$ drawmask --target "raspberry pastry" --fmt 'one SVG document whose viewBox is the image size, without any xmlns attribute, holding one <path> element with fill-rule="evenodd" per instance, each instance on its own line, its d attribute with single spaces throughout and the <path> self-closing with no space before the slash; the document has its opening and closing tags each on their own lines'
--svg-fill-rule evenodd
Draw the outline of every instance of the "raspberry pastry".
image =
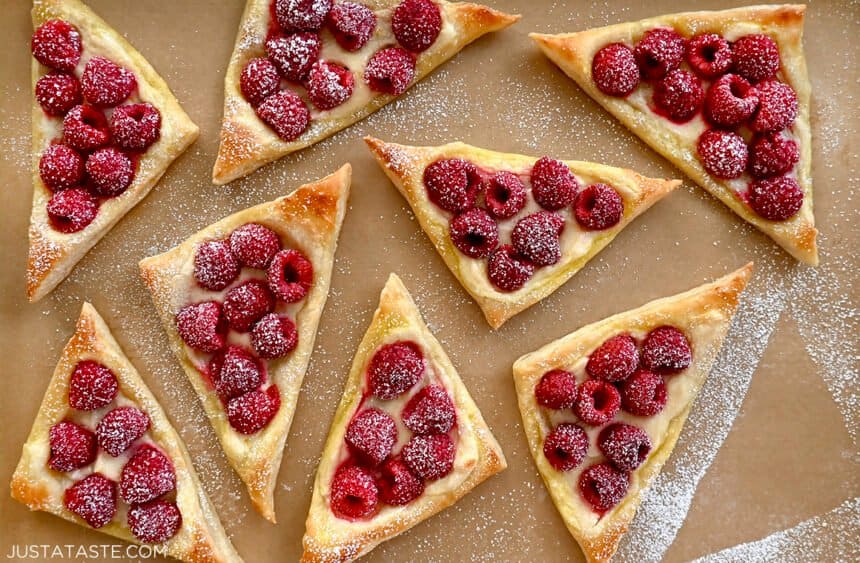
<svg viewBox="0 0 860 563">
<path fill-rule="evenodd" d="M 335 250 L 346 208 L 351 176 L 349 163 L 332 175 L 297 189 L 291 195 L 241 211 L 211 225 L 168 252 L 142 260 L 139 265 L 174 351 L 200 399 L 229 460 L 246 485 L 255 508 L 266 518 L 274 523 L 274 489 L 299 392 L 313 347 L 318 323 L 328 295 Z"/>
<path fill-rule="evenodd" d="M 798 260 L 814 266 L 818 262 L 812 200 L 810 115 L 809 110 L 810 87 L 802 44 L 804 5 L 746 7 L 723 11 L 674 14 L 575 33 L 556 35 L 531 34 L 544 53 L 599 103 L 648 144 L 747 221 L 771 237 Z"/>
<path fill-rule="evenodd" d="M 220 145 L 212 180 L 221 185 L 246 175 L 264 165 L 317 142 L 357 122 L 403 94 L 408 88 L 482 35 L 508 27 L 519 18 L 477 4 L 448 2 L 444 0 L 377 0 L 365 3 L 359 0 L 248 0 L 225 78 L 225 103 Z"/>
<path fill-rule="evenodd" d="M 480 305 L 490 326 L 496 329 L 513 316 L 549 295 L 568 280 L 635 218 L 679 185 L 681 181 L 646 178 L 632 171 L 588 162 L 562 161 L 546 156 L 539 159 L 520 155 L 494 152 L 460 143 L 431 147 L 417 147 L 392 144 L 368 137 L 365 141 L 387 175 L 408 201 L 423 228 L 454 275 Z"/>
<path fill-rule="evenodd" d="M 670 455 L 698 393 L 718 353 L 752 269 L 750 264 L 716 281 L 675 296 L 664 298 L 584 327 L 518 359 L 513 368 L 515 383 L 526 435 L 539 472 L 568 529 L 580 545 L 588 561 L 609 562 L 635 514 L 644 491 Z"/>
<path fill-rule="evenodd" d="M 358 349 L 318 467 L 304 540 L 303 562 L 347 562 L 361 557 L 380 544 L 455 503 L 480 483 L 507 467 L 504 455 L 444 350 L 425 324 L 411 296 L 397 275 L 391 274 L 381 294 L 379 306 Z"/>
<path fill-rule="evenodd" d="M 129 542 L 164 545 L 171 557 L 190 562 L 237 562 L 242 561 L 227 536 L 196 474 L 184 444 L 157 401 L 116 341 L 104 321 L 89 303 L 85 303 L 72 338 L 65 348 L 50 383 L 12 479 L 12 496 L 33 510 L 45 511 Z"/>
<path fill-rule="evenodd" d="M 34 31 L 31 42 L 34 97 L 32 134 L 34 195 L 29 233 L 30 242 L 27 275 L 27 291 L 30 301 L 36 301 L 51 292 L 70 272 L 77 262 L 133 207 L 146 196 L 172 162 L 196 139 L 198 132 L 165 83 L 146 60 L 123 37 L 78 0 L 36 0 L 32 12 Z"/>
</svg>

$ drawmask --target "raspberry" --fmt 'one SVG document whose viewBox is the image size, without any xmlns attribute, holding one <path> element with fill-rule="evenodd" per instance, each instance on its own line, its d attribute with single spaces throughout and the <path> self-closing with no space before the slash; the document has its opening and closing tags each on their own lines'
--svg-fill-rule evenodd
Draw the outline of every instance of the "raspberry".
<svg viewBox="0 0 860 563">
<path fill-rule="evenodd" d="M 280 83 L 280 77 L 277 69 L 273 63 L 269 60 L 264 58 L 252 58 L 244 66 L 240 76 L 240 87 L 242 94 L 251 105 L 256 106 L 263 102 L 266 98 L 274 94 L 278 91 Z"/>
<path fill-rule="evenodd" d="M 533 263 L 519 256 L 511 245 L 503 245 L 495 250 L 490 256 L 487 264 L 488 272 L 488 277 L 492 284 L 501 291 L 510 292 L 518 290 L 533 276 L 535 268 Z"/>
<path fill-rule="evenodd" d="M 741 124 L 751 117 L 758 107 L 759 103 L 759 95 L 757 89 L 753 88 L 743 77 L 735 74 L 726 74 L 715 81 L 707 91 L 704 109 L 706 118 L 716 125 L 724 127 L 734 127 Z"/>
<path fill-rule="evenodd" d="M 240 433 L 248 435 L 256 433 L 269 424 L 278 411 L 281 403 L 280 394 L 277 385 L 272 385 L 265 391 L 259 390 L 231 399 L 227 406 L 228 421 L 232 427 Z"/>
<path fill-rule="evenodd" d="M 114 457 L 119 456 L 131 446 L 133 442 L 142 436 L 150 426 L 150 420 L 146 413 L 134 407 L 125 406 L 116 408 L 108 412 L 97 425 L 96 432 L 98 443 L 107 453 Z"/>
<path fill-rule="evenodd" d="M 688 340 L 684 333 L 671 326 L 662 326 L 652 330 L 646 337 L 642 346 L 642 365 L 647 369 L 659 374 L 669 374 L 676 373 L 690 366 L 692 354 Z"/>
<path fill-rule="evenodd" d="M 31 51 L 36 60 L 46 66 L 69 72 L 73 71 L 79 62 L 83 48 L 80 34 L 76 28 L 67 22 L 55 19 L 45 22 L 33 33 L 31 41 Z"/>
<path fill-rule="evenodd" d="M 84 175 L 84 159 L 73 149 L 63 144 L 53 144 L 48 146 L 40 158 L 39 167 L 40 178 L 51 191 L 57 191 L 78 185 L 82 182 Z"/>
<path fill-rule="evenodd" d="M 755 135 L 750 143 L 748 169 L 754 178 L 761 179 L 785 174 L 792 169 L 799 160 L 799 149 L 796 142 L 778 133 L 771 132 Z"/>
<path fill-rule="evenodd" d="M 699 77 L 685 70 L 676 69 L 671 71 L 655 85 L 653 99 L 654 103 L 660 111 L 672 120 L 681 123 L 688 121 L 698 113 L 704 100 L 704 92 Z"/>
<path fill-rule="evenodd" d="M 646 32 L 634 48 L 634 54 L 642 77 L 649 80 L 654 80 L 662 78 L 669 72 L 679 67 L 685 55 L 685 40 L 673 30 L 665 28 L 656 28 Z"/>
<path fill-rule="evenodd" d="M 69 110 L 63 120 L 63 139 L 65 143 L 74 148 L 83 151 L 90 151 L 107 144 L 110 140 L 110 134 L 107 120 L 101 111 L 91 106 L 85 105 L 78 105 Z"/>
<path fill-rule="evenodd" d="M 327 61 L 318 61 L 310 69 L 306 84 L 309 98 L 318 109 L 325 111 L 340 105 L 350 98 L 353 92 L 354 84 L 353 74 L 346 67 Z"/>
<path fill-rule="evenodd" d="M 583 497 L 591 506 L 594 511 L 603 514 L 619 503 L 626 495 L 629 485 L 629 474 L 619 471 L 606 462 L 590 466 L 581 473 L 579 481 L 579 490 Z"/>
<path fill-rule="evenodd" d="M 622 407 L 626 411 L 637 416 L 651 416 L 660 412 L 665 406 L 667 399 L 667 392 L 665 383 L 660 375 L 646 370 L 639 370 L 621 384 L 620 390 Z"/>
<path fill-rule="evenodd" d="M 231 399 L 257 390 L 263 382 L 264 376 L 261 365 L 255 357 L 240 347 L 229 344 L 226 349 L 216 354 L 209 363 L 210 373 L 214 380 L 217 394 L 225 402 Z"/>
<path fill-rule="evenodd" d="M 116 483 L 100 473 L 93 473 L 75 483 L 65 491 L 63 501 L 66 508 L 80 517 L 94 528 L 99 528 L 109 523 L 116 514 L 117 506 L 117 492 Z"/>
<path fill-rule="evenodd" d="M 373 476 L 367 469 L 357 466 L 343 466 L 336 471 L 331 483 L 331 510 L 339 517 L 347 519 L 355 519 L 367 517 L 376 511 L 379 493 Z"/>
<path fill-rule="evenodd" d="M 498 227 L 488 212 L 479 208 L 474 208 L 457 215 L 451 221 L 449 226 L 450 236 L 453 243 L 464 255 L 474 258 L 483 258 L 489 256 L 498 245 Z"/>
<path fill-rule="evenodd" d="M 372 91 L 394 95 L 399 95 L 405 92 L 414 78 L 416 61 L 413 55 L 404 49 L 397 47 L 389 47 L 377 51 L 371 58 L 365 68 L 364 79 Z"/>
<path fill-rule="evenodd" d="M 637 426 L 623 423 L 615 423 L 601 430 L 597 440 L 598 448 L 619 471 L 632 471 L 642 465 L 652 448 L 651 440 L 646 432 Z"/>
<path fill-rule="evenodd" d="M 403 461 L 395 459 L 387 461 L 381 468 L 381 476 L 376 480 L 379 493 L 379 499 L 386 504 L 396 506 L 406 505 L 423 494 L 424 486 L 421 480 L 411 473 L 409 469 Z"/>
<path fill-rule="evenodd" d="M 273 294 L 280 300 L 287 303 L 293 303 L 301 301 L 306 295 L 313 283 L 314 273 L 312 263 L 300 251 L 293 249 L 279 251 L 273 258 L 268 269 L 268 285 Z"/>
<path fill-rule="evenodd" d="M 283 90 L 265 99 L 256 109 L 257 115 L 274 130 L 281 139 L 287 142 L 295 140 L 306 130 L 310 122 L 310 113 L 304 101 L 294 92 L 287 90 Z"/>
<path fill-rule="evenodd" d="M 741 37 L 733 43 L 732 50 L 734 57 L 734 66 L 737 73 L 751 81 L 758 82 L 772 77 L 780 67 L 780 56 L 778 47 L 774 40 L 765 35 L 755 34 Z"/>
<path fill-rule="evenodd" d="M 298 343 L 298 334 L 295 323 L 288 317 L 271 313 L 261 318 L 252 329 L 252 343 L 255 351 L 263 359 L 275 359 L 283 357 L 295 349 Z"/>
<path fill-rule="evenodd" d="M 47 211 L 52 227 L 58 231 L 67 234 L 81 231 L 94 220 L 98 212 L 98 204 L 86 190 L 77 188 L 71 188 L 56 193 L 52 196 L 47 205 Z"/>
<path fill-rule="evenodd" d="M 268 267 L 276 253 L 281 250 L 280 237 L 272 230 L 262 225 L 255 223 L 247 223 L 234 230 L 229 237 L 230 248 L 241 265 L 264 270 Z"/>
<path fill-rule="evenodd" d="M 174 490 L 176 486 L 176 477 L 173 465 L 169 458 L 157 448 L 149 444 L 142 444 L 121 470 L 119 489 L 121 498 L 130 504 L 146 503 Z"/>
<path fill-rule="evenodd" d="M 361 49 L 368 41 L 374 32 L 377 21 L 375 13 L 363 4 L 346 1 L 334 5 L 329 14 L 328 25 L 338 44 L 344 49 L 351 52 Z"/>
<path fill-rule="evenodd" d="M 543 449 L 544 455 L 551 466 L 560 471 L 570 471 L 580 465 L 585 458 L 588 448 L 588 438 L 586 432 L 578 425 L 570 423 L 562 423 L 557 426 L 547 435 Z"/>
<path fill-rule="evenodd" d="M 248 332 L 258 320 L 268 313 L 272 311 L 275 305 L 275 299 L 265 282 L 257 279 L 251 279 L 229 290 L 224 298 L 223 309 L 224 316 L 232 329 L 241 332 Z"/>
<path fill-rule="evenodd" d="M 108 368 L 94 361 L 85 360 L 78 363 L 70 377 L 68 401 L 70 406 L 74 409 L 85 411 L 92 411 L 105 406 L 112 402 L 118 393 L 118 383 L 112 371 Z"/>
<path fill-rule="evenodd" d="M 688 41 L 686 55 L 687 61 L 692 69 L 701 77 L 707 79 L 713 79 L 727 72 L 732 66 L 734 61 L 730 44 L 721 35 L 710 33 L 697 35 Z"/>
<path fill-rule="evenodd" d="M 590 186 L 578 194 L 574 207 L 574 215 L 577 222 L 581 227 L 587 230 L 602 230 L 610 228 L 618 224 L 622 217 L 624 209 L 623 200 L 618 192 L 608 184 L 598 183 Z"/>
<path fill-rule="evenodd" d="M 66 472 L 81 468 L 95 461 L 97 446 L 96 437 L 91 431 L 84 427 L 68 421 L 61 421 L 51 427 L 49 432 L 50 450 L 49 466 L 56 471 Z"/>
<path fill-rule="evenodd" d="M 84 69 L 81 79 L 83 96 L 90 103 L 98 107 L 111 107 L 119 104 L 129 97 L 137 85 L 135 75 L 130 71 L 103 57 L 95 56 L 88 61 Z"/>
<path fill-rule="evenodd" d="M 639 355 L 636 342 L 629 334 L 621 334 L 610 338 L 602 343 L 589 357 L 586 366 L 586 370 L 590 378 L 612 382 L 622 381 L 628 378 L 635 370 L 639 362 Z"/>
<path fill-rule="evenodd" d="M 483 188 L 481 178 L 476 167 L 470 162 L 460 159 L 442 159 L 432 163 L 424 170 L 423 179 L 430 200 L 442 209 L 456 213 L 468 210 L 475 206 L 476 200 Z"/>
<path fill-rule="evenodd" d="M 413 474 L 417 477 L 424 480 L 436 480 L 444 477 L 450 473 L 453 468 L 455 453 L 455 446 L 448 434 L 435 434 L 433 435 L 414 435 L 401 450 L 401 456 L 404 462 Z"/>
<path fill-rule="evenodd" d="M 518 213 L 525 207 L 527 198 L 526 189 L 519 177 L 511 172 L 502 171 L 494 174 L 488 181 L 485 196 L 485 201 L 487 209 L 492 216 L 498 219 L 504 219 L 512 217 Z"/>
<path fill-rule="evenodd" d="M 223 348 L 226 342 L 227 323 L 222 315 L 222 307 L 217 301 L 208 301 L 185 306 L 176 314 L 176 323 L 178 332 L 182 340 L 190 347 L 201 351 L 211 353 Z"/>
<path fill-rule="evenodd" d="M 398 433 L 396 424 L 392 417 L 379 409 L 371 408 L 362 411 L 353 417 L 346 430 L 345 441 L 352 453 L 371 466 L 377 466 L 387 459 L 391 453 L 398 437 Z"/>
<path fill-rule="evenodd" d="M 456 420 L 455 408 L 451 398 L 443 387 L 436 385 L 427 385 L 411 398 L 401 413 L 401 417 L 406 427 L 416 434 L 427 434 L 446 433 L 451 430 Z"/>
<path fill-rule="evenodd" d="M 237 278 L 240 272 L 240 266 L 227 241 L 220 240 L 203 242 L 196 250 L 194 261 L 194 276 L 198 285 L 209 290 L 219 291 L 225 288 Z"/>
<path fill-rule="evenodd" d="M 732 179 L 740 177 L 746 168 L 748 157 L 748 150 L 743 138 L 736 133 L 717 129 L 709 129 L 701 134 L 697 143 L 697 151 L 704 168 L 711 174 L 719 178 Z"/>
<path fill-rule="evenodd" d="M 538 404 L 547 408 L 559 410 L 573 407 L 577 398 L 577 383 L 573 374 L 563 370 L 553 370 L 544 374 L 535 388 L 535 396 Z"/>
<path fill-rule="evenodd" d="M 792 125 L 798 113 L 798 103 L 796 94 L 790 85 L 774 80 L 760 83 L 756 87 L 759 94 L 760 102 L 758 110 L 753 117 L 749 127 L 756 132 L 779 131 Z"/>
<path fill-rule="evenodd" d="M 114 111 L 111 117 L 111 134 L 116 144 L 121 148 L 132 151 L 142 151 L 150 146 L 160 138 L 161 116 L 157 108 L 146 102 L 119 106 Z"/>
<path fill-rule="evenodd" d="M 519 220 L 513 230 L 511 236 L 512 243 L 518 253 L 538 266 L 549 266 L 557 263 L 561 257 L 561 251 L 559 239 L 564 227 L 564 219 L 559 215 L 546 211 L 540 211 L 529 215 Z"/>
<path fill-rule="evenodd" d="M 105 147 L 91 154 L 86 161 L 86 171 L 92 183 L 93 191 L 98 195 L 105 197 L 115 197 L 124 192 L 131 184 L 135 175 L 134 165 L 129 157 L 114 147 Z"/>
<path fill-rule="evenodd" d="M 424 363 L 421 351 L 417 344 L 406 341 L 398 341 L 381 347 L 376 351 L 367 368 L 370 390 L 373 395 L 382 400 L 390 400 L 395 398 L 413 387 L 422 378 L 424 371 Z"/>
<path fill-rule="evenodd" d="M 163 501 L 159 500 L 131 507 L 127 516 L 128 526 L 136 538 L 145 543 L 161 543 L 173 537 L 181 527 L 182 521 L 180 510 L 174 502 Z"/>
<path fill-rule="evenodd" d="M 573 410 L 577 417 L 586 424 L 593 426 L 598 426 L 606 423 L 616 415 L 621 405 L 621 399 L 618 391 L 610 382 L 598 380 L 586 380 L 579 387 L 576 402 Z"/>
<path fill-rule="evenodd" d="M 595 55 L 592 62 L 592 79 L 599 90 L 604 94 L 615 97 L 626 97 L 636 89 L 640 81 L 640 74 L 633 51 L 623 43 L 614 43 L 601 48 Z"/>
<path fill-rule="evenodd" d="M 398 42 L 410 51 L 419 52 L 426 50 L 434 43 L 441 30 L 442 23 L 441 12 L 438 6 L 430 0 L 404 0 L 394 9 L 391 23 L 393 32 Z"/>
<path fill-rule="evenodd" d="M 328 14 L 332 7 L 333 0 L 275 0 L 275 16 L 278 23 L 284 31 L 295 30 L 315 31 L 320 29 L 325 21 Z"/>
<path fill-rule="evenodd" d="M 64 115 L 71 109 L 82 102 L 81 86 L 77 78 L 71 74 L 53 72 L 41 77 L 37 82 L 35 88 L 35 98 L 46 113 L 51 116 L 60 117 Z"/>
<path fill-rule="evenodd" d="M 568 167 L 563 162 L 546 157 L 542 157 L 534 164 L 531 174 L 532 191 L 535 201 L 544 208 L 550 210 L 557 210 L 572 204 L 576 197 L 579 186 L 578 181 Z"/>
<path fill-rule="evenodd" d="M 318 34 L 312 33 L 297 33 L 284 36 L 276 35 L 267 40 L 265 46 L 269 60 L 273 63 L 280 74 L 286 79 L 297 82 L 303 80 L 307 75 L 315 61 L 319 58 L 321 47 L 321 40 Z"/>
<path fill-rule="evenodd" d="M 795 179 L 783 176 L 753 181 L 750 185 L 748 195 L 748 203 L 756 213 L 766 219 L 773 221 L 782 221 L 792 217 L 802 208 L 804 194 Z"/>
</svg>

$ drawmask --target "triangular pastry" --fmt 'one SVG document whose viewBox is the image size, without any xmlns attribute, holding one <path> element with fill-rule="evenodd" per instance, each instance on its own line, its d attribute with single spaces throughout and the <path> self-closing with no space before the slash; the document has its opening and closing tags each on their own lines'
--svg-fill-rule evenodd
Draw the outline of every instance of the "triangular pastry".
<svg viewBox="0 0 860 563">
<path fill-rule="evenodd" d="M 79 0 L 36 0 L 33 7 L 32 76 L 34 95 L 32 132 L 33 200 L 29 236 L 29 255 L 27 271 L 27 293 L 30 301 L 37 301 L 53 290 L 91 248 L 152 189 L 171 163 L 197 138 L 198 129 L 182 109 L 164 81 L 136 49 Z"/>
<path fill-rule="evenodd" d="M 412 207 L 421 227 L 427 234 L 453 274 L 478 303 L 490 325 L 496 329 L 513 316 L 549 295 L 574 275 L 634 219 L 679 185 L 681 181 L 646 178 L 632 171 L 589 162 L 556 160 L 495 152 L 457 142 L 440 146 L 422 147 L 399 145 L 368 137 L 366 142 L 386 174 Z"/>
<path fill-rule="evenodd" d="M 818 260 L 814 222 L 811 167 L 812 159 L 809 103 L 811 90 L 802 45 L 804 5 L 750 6 L 722 11 L 673 14 L 574 33 L 554 35 L 531 34 L 544 53 L 593 98 L 643 140 L 744 219 L 760 229 L 801 262 L 816 265 Z"/>
<path fill-rule="evenodd" d="M 170 251 L 141 261 L 140 267 L 174 351 L 198 395 L 232 466 L 247 486 L 252 503 L 263 516 L 274 523 L 274 489 L 302 381 L 312 352 L 319 321 L 328 295 L 336 245 L 346 209 L 351 177 L 351 166 L 347 163 L 332 175 L 300 187 L 290 195 L 240 211 L 205 228 Z"/>
<path fill-rule="evenodd" d="M 357 351 L 319 463 L 303 541 L 303 562 L 348 562 L 362 556 L 378 545 L 450 506 L 484 480 L 506 468 L 504 455 L 444 350 L 423 321 L 417 307 L 398 276 L 391 274 L 382 292 L 378 308 Z"/>
<path fill-rule="evenodd" d="M 168 555 L 188 562 L 241 562 L 240 557 L 230 542 L 200 482 L 184 444 L 146 384 L 120 348 L 104 321 L 89 303 L 84 303 L 75 333 L 64 349 L 47 390 L 11 482 L 12 496 L 33 510 L 45 511 L 126 541 L 164 547 Z"/>
<path fill-rule="evenodd" d="M 609 562 L 637 510 L 643 491 L 660 471 L 672 451 L 698 393 L 720 349 L 742 292 L 753 269 L 752 263 L 716 281 L 671 297 L 660 299 L 584 327 L 518 359 L 512 368 L 524 428 L 535 463 L 567 528 L 580 545 L 589 562 Z"/>
<path fill-rule="evenodd" d="M 225 77 L 225 102 L 219 151 L 213 170 L 213 182 L 221 185 L 246 175 L 264 165 L 313 144 L 361 120 L 393 100 L 477 38 L 510 25 L 520 17 L 506 14 L 478 4 L 448 2 L 444 0 L 306 0 L 248 0 Z"/>
</svg>

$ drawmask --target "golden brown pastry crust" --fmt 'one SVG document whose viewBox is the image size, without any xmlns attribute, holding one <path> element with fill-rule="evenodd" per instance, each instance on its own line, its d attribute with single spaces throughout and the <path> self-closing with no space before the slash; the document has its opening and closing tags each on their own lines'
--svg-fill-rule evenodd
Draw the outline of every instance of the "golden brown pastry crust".
<svg viewBox="0 0 860 563">
<path fill-rule="evenodd" d="M 177 478 L 176 501 L 182 515 L 182 524 L 178 533 L 166 543 L 169 555 L 178 559 L 191 562 L 240 562 L 241 558 L 230 542 L 200 482 L 184 444 L 159 404 L 135 368 L 124 354 L 104 321 L 89 303 L 84 303 L 74 335 L 64 349 L 47 390 L 11 482 L 12 497 L 34 510 L 46 511 L 89 528 L 82 519 L 65 508 L 63 502 L 64 486 L 59 474 L 46 467 L 50 452 L 49 429 L 71 410 L 68 404 L 69 377 L 80 360 L 95 360 L 111 369 L 115 375 L 122 393 L 148 414 L 152 424 L 149 430 L 154 440 L 173 462 Z M 120 520 L 115 519 L 99 531 L 132 543 L 141 543 Z"/>
<path fill-rule="evenodd" d="M 349 115 L 337 115 L 337 109 L 330 111 L 332 115 L 315 117 L 307 131 L 291 143 L 281 140 L 273 130 L 258 118 L 253 107 L 242 96 L 239 85 L 241 72 L 248 59 L 266 55 L 264 46 L 270 16 L 268 0 L 248 0 L 240 25 L 233 52 L 225 76 L 225 101 L 219 150 L 213 171 L 213 183 L 224 184 L 246 175 L 264 165 L 315 143 L 361 120 L 398 97 L 386 94 L 374 95 L 367 104 Z M 418 56 L 414 84 L 482 35 L 505 28 L 518 20 L 519 16 L 505 14 L 482 5 L 465 3 L 451 3 L 439 0 L 439 4 L 443 11 L 443 22 L 449 22 L 454 28 L 449 41 L 439 39 L 427 50 Z M 378 20 L 390 20 L 390 12 L 401 0 L 376 0 L 364 3 L 378 12 Z M 379 24 L 374 34 L 389 33 Z M 356 80 L 363 80 L 361 76 L 356 76 Z M 391 43 L 395 42 L 392 34 Z"/>
<path fill-rule="evenodd" d="M 503 453 L 444 350 L 425 324 L 411 296 L 398 276 L 391 274 L 381 294 L 379 306 L 355 356 L 342 398 L 333 420 L 317 473 L 303 541 L 304 549 L 303 562 L 333 563 L 351 561 L 367 553 L 379 544 L 399 534 L 453 504 L 479 484 L 507 466 Z M 477 445 L 477 457 L 462 469 L 464 478 L 456 487 L 446 490 L 437 488 L 432 496 L 426 494 L 405 506 L 387 508 L 368 522 L 350 522 L 334 516 L 326 499 L 332 477 L 336 469 L 346 427 L 361 399 L 365 369 L 370 357 L 390 333 L 404 328 L 412 332 L 433 363 L 445 377 L 445 385 L 452 397 L 458 416 L 458 427 L 462 433 L 468 428 Z"/>
<path fill-rule="evenodd" d="M 817 232 L 814 225 L 811 163 L 810 95 L 811 91 L 802 44 L 804 5 L 775 5 L 771 6 L 753 6 L 722 11 L 678 13 L 574 33 L 554 35 L 534 34 L 530 35 L 548 57 L 594 99 L 632 131 L 696 182 L 728 206 L 736 213 L 765 233 L 797 259 L 807 264 L 818 265 L 816 240 Z M 647 30 L 658 26 L 671 26 L 684 37 L 707 32 L 725 34 L 727 30 L 742 30 L 746 33 L 765 33 L 776 41 L 780 50 L 782 66 L 778 75 L 797 92 L 799 112 L 792 129 L 799 141 L 800 159 L 797 168 L 797 180 L 804 194 L 803 206 L 795 216 L 785 221 L 769 221 L 757 215 L 723 182 L 706 172 L 696 155 L 696 147 L 665 126 L 664 120 L 652 113 L 639 110 L 624 99 L 607 96 L 598 90 L 591 77 L 591 64 L 594 54 L 605 45 L 612 42 L 634 43 Z"/>
<path fill-rule="evenodd" d="M 634 516 L 641 500 L 641 493 L 659 472 L 672 451 L 697 395 L 719 351 L 742 292 L 752 272 L 752 263 L 713 282 L 677 295 L 653 301 L 639 308 L 618 314 L 584 327 L 518 359 L 513 366 L 514 380 L 525 431 L 535 463 L 557 508 L 570 532 L 577 541 L 590 562 L 604 562 L 610 560 Z M 563 475 L 547 462 L 542 450 L 544 439 L 549 430 L 534 395 L 534 389 L 543 374 L 554 369 L 567 369 L 580 359 L 587 356 L 608 338 L 623 332 L 647 331 L 665 324 L 670 324 L 689 334 L 700 328 L 710 333 L 707 341 L 692 339 L 693 361 L 689 368 L 675 377 L 692 378 L 687 404 L 669 423 L 662 441 L 658 441 L 643 466 L 634 471 L 627 496 L 594 526 L 587 526 L 580 521 L 576 507 L 569 499 L 580 492 L 572 488 Z"/>
<path fill-rule="evenodd" d="M 125 214 L 148 194 L 172 162 L 197 138 L 199 130 L 182 109 L 167 85 L 143 56 L 101 18 L 79 0 L 36 0 L 33 7 L 32 16 L 34 30 L 47 20 L 58 18 L 73 23 L 81 33 L 85 52 L 102 55 L 135 73 L 140 98 L 153 104 L 161 112 L 161 137 L 140 157 L 136 176 L 127 190 L 121 195 L 103 202 L 94 221 L 83 230 L 72 234 L 59 233 L 50 226 L 46 208 L 52 192 L 42 183 L 39 172 L 40 157 L 53 138 L 47 130 L 51 121 L 59 122 L 59 118 L 49 118 L 34 99 L 32 114 L 32 170 L 34 193 L 29 234 L 30 242 L 27 272 L 27 293 L 30 301 L 37 301 L 52 291 L 71 271 L 76 264 Z M 32 59 L 32 88 L 48 69 Z"/>
<path fill-rule="evenodd" d="M 327 299 L 338 236 L 346 210 L 351 178 L 351 165 L 345 164 L 335 173 L 315 182 L 301 186 L 292 194 L 233 214 L 207 227 L 168 252 L 141 260 L 140 265 L 143 278 L 150 291 L 173 350 L 197 393 L 231 464 L 246 484 L 254 507 L 268 520 L 275 522 L 274 505 L 274 490 L 286 440 L 288 434 L 302 382 L 313 348 L 319 319 Z M 175 326 L 175 314 L 189 302 L 189 292 L 193 285 L 193 261 L 197 246 L 204 241 L 224 238 L 237 227 L 250 222 L 260 223 L 279 233 L 289 247 L 301 250 L 314 265 L 314 282 L 305 302 L 295 319 L 299 335 L 299 343 L 286 359 L 269 361 L 269 374 L 281 393 L 281 408 L 266 428 L 250 436 L 239 434 L 229 424 L 224 414 L 224 407 L 214 392 L 210 390 L 191 360 Z"/>
</svg>

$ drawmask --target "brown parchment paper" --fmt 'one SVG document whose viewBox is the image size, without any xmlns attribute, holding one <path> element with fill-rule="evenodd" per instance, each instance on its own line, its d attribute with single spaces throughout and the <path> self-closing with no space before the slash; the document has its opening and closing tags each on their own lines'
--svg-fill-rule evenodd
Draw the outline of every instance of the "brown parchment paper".
<svg viewBox="0 0 860 563">
<path fill-rule="evenodd" d="M 570 31 L 688 9 L 732 7 L 740 3 L 654 0 L 648 3 L 498 0 L 493 6 L 525 16 L 514 27 L 479 40 L 395 103 L 334 137 L 222 188 L 209 182 L 221 119 L 223 79 L 244 2 L 213 0 L 91 0 L 90 5 L 130 40 L 164 77 L 201 131 L 199 140 L 175 163 L 151 194 L 98 244 L 54 293 L 36 305 L 26 303 L 24 284 L 31 191 L 30 170 L 29 1 L 3 1 L 0 28 L 0 189 L 2 261 L 0 268 L 0 486 L 6 488 L 62 345 L 69 339 L 83 299 L 93 301 L 186 440 L 200 476 L 239 552 L 249 561 L 297 561 L 316 464 L 356 346 L 368 324 L 384 281 L 391 270 L 400 274 L 473 395 L 507 455 L 509 468 L 445 511 L 372 552 L 367 561 L 582 561 L 582 554 L 565 529 L 536 472 L 520 424 L 509 367 L 517 357 L 587 323 L 718 277 L 752 259 L 758 270 L 712 378 L 720 378 L 701 399 L 658 488 L 648 498 L 618 560 L 688 560 L 769 535 L 831 510 L 860 493 L 857 439 L 857 248 L 858 59 L 859 7 L 851 2 L 814 2 L 809 5 L 805 42 L 813 90 L 812 116 L 816 218 L 821 232 L 822 266 L 809 271 L 690 182 L 646 213 L 559 291 L 494 332 L 448 270 L 361 142 L 363 134 L 411 144 L 438 144 L 457 139 L 496 150 L 603 162 L 662 177 L 681 177 L 676 170 L 620 126 L 539 53 L 526 33 Z M 267 523 L 250 508 L 245 489 L 230 469 L 185 375 L 174 359 L 137 271 L 138 259 L 168 249 L 207 224 L 244 207 L 269 200 L 332 171 L 346 160 L 354 166 L 352 198 L 340 241 L 330 295 L 286 450 L 276 495 L 277 525 Z M 0 493 L 0 557 L 10 553 L 14 545 L 106 545 L 120 542 L 13 502 L 7 491 Z M 822 530 L 815 541 L 827 546 L 827 560 L 857 547 L 857 517 L 851 527 Z"/>
</svg>

